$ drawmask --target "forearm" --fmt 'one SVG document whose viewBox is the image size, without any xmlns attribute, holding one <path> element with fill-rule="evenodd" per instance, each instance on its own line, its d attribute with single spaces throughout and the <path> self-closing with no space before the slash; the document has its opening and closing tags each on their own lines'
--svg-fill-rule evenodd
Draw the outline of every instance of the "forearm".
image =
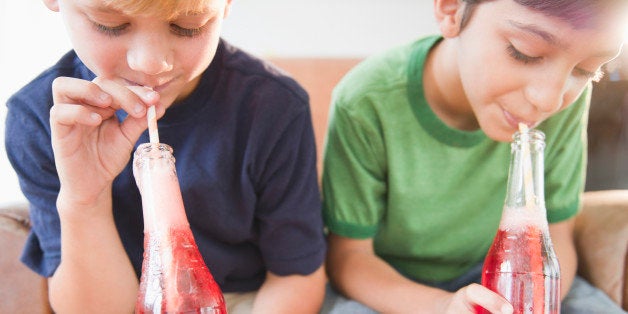
<svg viewBox="0 0 628 314">
<path fill-rule="evenodd" d="M 58 204 L 61 221 L 61 263 L 50 281 L 49 291 L 51 304 L 56 312 L 63 313 L 132 313 L 138 290 L 138 282 L 133 268 L 120 240 L 113 218 L 111 206 L 111 192 L 108 188 L 94 204 L 83 204 L 79 205 L 68 202 L 61 192 Z"/>
<path fill-rule="evenodd" d="M 577 258 L 575 252 L 568 252 L 558 251 L 558 257 L 560 262 L 561 284 L 561 300 L 567 295 L 570 289 L 576 274 L 577 266 Z"/>
<path fill-rule="evenodd" d="M 577 270 L 577 256 L 573 239 L 574 219 L 572 219 L 558 223 L 550 224 L 550 233 L 554 248 L 560 265 L 561 283 L 561 299 L 565 297 L 569 291 Z"/>
<path fill-rule="evenodd" d="M 318 313 L 322 305 L 325 291 L 325 285 L 326 279 L 323 265 L 312 274 L 305 276 L 298 275 L 282 276 L 278 276 L 268 272 L 266 280 L 260 289 L 254 302 L 252 313 Z"/>
<path fill-rule="evenodd" d="M 352 252 L 339 256 L 332 256 L 328 261 L 333 272 L 328 273 L 336 288 L 345 295 L 362 303 L 379 312 L 392 313 L 444 313 L 444 301 L 450 293 L 446 291 L 415 283 L 400 274 L 388 264 L 376 256 L 360 252 Z"/>
</svg>

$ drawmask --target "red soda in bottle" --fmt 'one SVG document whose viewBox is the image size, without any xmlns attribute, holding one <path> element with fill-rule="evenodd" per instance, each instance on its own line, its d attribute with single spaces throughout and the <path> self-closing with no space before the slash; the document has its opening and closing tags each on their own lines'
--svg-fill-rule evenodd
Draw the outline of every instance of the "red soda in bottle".
<svg viewBox="0 0 628 314">
<path fill-rule="evenodd" d="M 509 301 L 513 306 L 515 314 L 560 313 L 560 268 L 550 239 L 544 199 L 543 159 L 544 145 L 544 134 L 536 129 L 523 132 L 516 132 L 511 147 L 511 156 L 506 199 L 498 231 L 485 259 L 482 272 L 482 285 L 498 293 Z M 490 313 L 478 305 L 476 313 Z"/>
<path fill-rule="evenodd" d="M 194 239 L 186 216 L 175 168 L 175 160 L 170 146 L 162 143 L 147 143 L 139 146 L 134 155 L 134 176 L 141 193 L 144 221 L 144 256 L 138 296 L 135 313 L 226 313 L 225 302 L 221 291 L 203 260 Z"/>
</svg>

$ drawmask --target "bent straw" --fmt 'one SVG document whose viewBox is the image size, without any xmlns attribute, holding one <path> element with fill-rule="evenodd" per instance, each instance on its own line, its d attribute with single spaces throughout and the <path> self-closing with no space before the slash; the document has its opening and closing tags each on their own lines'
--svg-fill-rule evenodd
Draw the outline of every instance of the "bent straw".
<svg viewBox="0 0 628 314">
<path fill-rule="evenodd" d="M 533 185 L 532 180 L 532 163 L 530 151 L 529 134 L 527 125 L 519 122 L 519 130 L 521 135 L 522 145 L 522 152 L 524 188 L 525 198 L 525 204 L 527 208 L 532 208 L 534 205 L 535 194 Z"/>
<path fill-rule="evenodd" d="M 147 117 L 150 142 L 151 143 L 159 143 L 159 138 L 157 124 L 156 117 L 156 113 L 155 106 L 153 105 L 148 108 Z"/>
</svg>

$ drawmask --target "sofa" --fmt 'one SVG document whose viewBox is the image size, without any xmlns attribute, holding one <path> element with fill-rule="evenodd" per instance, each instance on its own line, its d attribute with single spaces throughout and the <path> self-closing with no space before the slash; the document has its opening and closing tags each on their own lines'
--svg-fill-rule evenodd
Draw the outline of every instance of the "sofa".
<svg viewBox="0 0 628 314">
<path fill-rule="evenodd" d="M 628 266 L 627 262 L 628 238 L 628 190 L 603 190 L 586 192 L 583 197 L 583 209 L 576 219 L 575 236 L 579 262 L 578 273 L 606 293 L 618 304 L 628 311 Z M 46 280 L 33 273 L 19 262 L 19 257 L 29 229 L 28 209 L 26 204 L 13 204 L 0 207 L 0 275 L 0 313 L 52 313 L 48 303 Z M 299 59 L 271 58 L 270 60 L 291 75 L 304 86 L 310 95 L 314 130 L 319 157 L 318 168 L 320 174 L 322 149 L 327 125 L 328 111 L 332 88 L 348 70 L 360 61 L 359 59 Z"/>
</svg>

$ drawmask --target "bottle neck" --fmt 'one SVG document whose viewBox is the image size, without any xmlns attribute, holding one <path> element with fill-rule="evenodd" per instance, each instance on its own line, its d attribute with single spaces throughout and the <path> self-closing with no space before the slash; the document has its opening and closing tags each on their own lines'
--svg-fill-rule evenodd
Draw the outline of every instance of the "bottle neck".
<svg viewBox="0 0 628 314">
<path fill-rule="evenodd" d="M 529 215 L 524 215 L 528 219 L 533 218 L 537 220 L 541 220 L 546 221 L 545 212 L 544 187 L 544 147 L 545 149 L 544 135 L 541 131 L 535 130 L 531 130 L 526 133 L 515 133 L 514 140 L 511 144 L 511 157 L 509 171 L 505 208 L 514 209 L 525 209 Z"/>
<path fill-rule="evenodd" d="M 189 226 L 186 216 L 180 189 L 176 173 L 175 162 L 171 147 L 162 143 L 153 144 L 147 143 L 139 146 L 134 155 L 134 166 L 133 170 L 135 179 L 141 194 L 145 231 L 153 231 L 160 230 L 164 231 L 174 228 L 184 228 Z"/>
</svg>

